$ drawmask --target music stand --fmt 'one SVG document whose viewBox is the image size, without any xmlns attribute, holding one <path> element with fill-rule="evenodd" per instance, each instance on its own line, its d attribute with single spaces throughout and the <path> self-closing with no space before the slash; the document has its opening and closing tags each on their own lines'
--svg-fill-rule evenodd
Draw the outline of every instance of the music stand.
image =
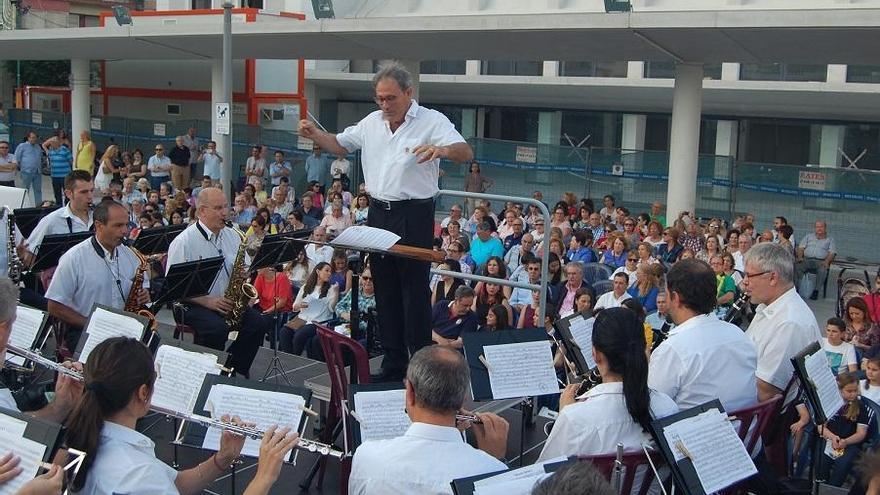
<svg viewBox="0 0 880 495">
<path fill-rule="evenodd" d="M 171 265 L 166 275 L 166 282 L 163 293 L 153 304 L 149 309 L 153 314 L 164 304 L 169 301 L 185 299 L 202 296 L 209 292 L 220 270 L 224 264 L 223 256 L 209 258 Z"/>
<path fill-rule="evenodd" d="M 13 210 L 14 222 L 24 238 L 28 238 L 31 234 L 41 219 L 50 213 L 60 208 L 60 206 L 43 208 L 38 207 L 24 208 L 18 208 Z"/>
<path fill-rule="evenodd" d="M 45 236 L 36 253 L 36 258 L 30 271 L 37 272 L 57 266 L 60 258 L 63 254 L 79 243 L 84 241 L 91 237 L 94 233 L 87 231 L 68 234 L 57 234 Z"/>
<path fill-rule="evenodd" d="M 168 252 L 171 241 L 186 229 L 187 225 L 182 224 L 151 228 L 142 230 L 134 242 L 133 247 L 145 255 L 149 255 Z"/>
<path fill-rule="evenodd" d="M 291 235 L 279 234 L 265 236 L 256 254 L 250 268 L 252 272 L 262 268 L 272 266 L 295 259 L 304 248 L 301 244 L 293 242 Z M 292 384 L 287 376 L 283 364 L 278 356 L 279 336 L 280 331 L 278 310 L 274 311 L 273 334 L 274 341 L 273 350 L 273 356 L 261 381 L 265 382 L 273 372 L 277 383 L 277 376 L 281 376 L 290 387 Z M 277 303 L 277 293 L 274 301 Z"/>
</svg>

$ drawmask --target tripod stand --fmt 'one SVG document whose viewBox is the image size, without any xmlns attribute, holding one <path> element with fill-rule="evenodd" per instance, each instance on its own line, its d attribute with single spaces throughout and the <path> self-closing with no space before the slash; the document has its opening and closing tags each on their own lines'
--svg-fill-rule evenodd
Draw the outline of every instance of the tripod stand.
<svg viewBox="0 0 880 495">
<path fill-rule="evenodd" d="M 280 325 L 278 313 L 278 303 L 279 299 L 277 295 L 274 296 L 274 305 L 273 332 L 273 356 L 263 378 L 259 381 L 266 382 L 270 375 L 275 378 L 275 383 L 278 384 L 278 376 L 282 377 L 288 386 L 293 386 L 286 374 L 287 373 L 279 356 L 278 351 L 280 332 Z"/>
</svg>

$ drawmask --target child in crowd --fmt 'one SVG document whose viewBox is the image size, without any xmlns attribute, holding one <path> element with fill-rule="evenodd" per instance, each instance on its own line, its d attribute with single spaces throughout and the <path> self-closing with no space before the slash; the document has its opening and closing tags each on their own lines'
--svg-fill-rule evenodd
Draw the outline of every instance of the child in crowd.
<svg viewBox="0 0 880 495">
<path fill-rule="evenodd" d="M 877 404 L 880 404 L 880 357 L 874 357 L 867 360 L 865 367 L 866 379 L 861 380 L 859 390 L 861 396 L 872 401 Z"/>
<path fill-rule="evenodd" d="M 842 486 L 847 477 L 850 473 L 854 462 L 861 451 L 862 444 L 866 438 L 868 426 L 873 419 L 874 411 L 858 394 L 859 390 L 858 380 L 854 374 L 844 373 L 837 377 L 838 387 L 845 404 L 837 413 L 832 416 L 820 430 L 822 437 L 827 442 L 819 466 L 819 479 L 823 479 L 832 486 Z"/>
<path fill-rule="evenodd" d="M 842 319 L 833 317 L 827 320 L 826 327 L 826 337 L 822 339 L 822 347 L 825 351 L 828 362 L 834 374 L 836 375 L 842 372 L 849 372 L 853 373 L 857 371 L 857 364 L 855 348 L 851 343 L 843 341 L 844 336 L 846 329 L 846 325 Z"/>
</svg>

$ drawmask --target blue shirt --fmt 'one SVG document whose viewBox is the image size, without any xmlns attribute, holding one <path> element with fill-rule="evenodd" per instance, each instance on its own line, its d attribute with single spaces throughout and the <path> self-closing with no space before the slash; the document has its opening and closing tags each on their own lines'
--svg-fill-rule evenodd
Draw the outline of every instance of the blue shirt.
<svg viewBox="0 0 880 495">
<path fill-rule="evenodd" d="M 608 265 L 614 268 L 618 268 L 625 265 L 628 254 L 626 250 L 622 251 L 619 256 L 615 256 L 610 249 L 605 252 L 604 257 L 604 264 Z"/>
<path fill-rule="evenodd" d="M 49 148 L 48 155 L 51 177 L 56 178 L 64 178 L 72 170 L 72 153 L 66 146 L 62 145 L 57 148 L 58 149 Z"/>
<path fill-rule="evenodd" d="M 41 169 L 42 157 L 42 148 L 36 144 L 31 144 L 27 142 L 23 142 L 16 147 L 15 154 L 16 160 L 19 165 L 19 170 L 24 173 L 39 173 Z"/>
<path fill-rule="evenodd" d="M 471 243 L 470 250 L 471 259 L 475 262 L 477 266 L 481 266 L 485 264 L 491 256 L 504 257 L 504 250 L 502 242 L 497 238 L 491 237 L 486 241 L 482 241 L 479 237 L 475 237 Z"/>
<path fill-rule="evenodd" d="M 445 300 L 440 300 L 432 307 L 432 330 L 443 337 L 449 339 L 456 339 L 464 333 L 473 332 L 477 331 L 477 317 L 475 313 L 469 310 L 465 315 L 452 315 L 450 307 L 451 301 Z"/>
<path fill-rule="evenodd" d="M 595 253 L 590 247 L 583 246 L 576 251 L 570 249 L 568 252 L 568 257 L 570 261 L 576 261 L 584 263 L 591 263 L 597 261 Z"/>
<path fill-rule="evenodd" d="M 639 301 L 642 305 L 647 314 L 657 310 L 657 304 L 656 300 L 659 291 L 657 287 L 652 287 L 645 296 L 640 296 L 638 286 L 633 286 L 628 289 L 627 292 L 633 298 Z"/>
<path fill-rule="evenodd" d="M 290 162 L 286 161 L 279 164 L 277 161 L 271 163 L 269 167 L 270 176 L 279 173 L 283 168 L 289 171 L 293 171 Z M 279 185 L 281 176 L 273 177 L 272 176 L 271 181 L 273 185 Z M 288 179 L 290 179 L 290 175 L 287 175 Z"/>
<path fill-rule="evenodd" d="M 311 154 L 306 160 L 305 165 L 307 176 L 307 182 L 317 182 L 322 185 L 326 184 L 329 171 L 329 166 L 323 156 L 324 155 L 318 156 Z"/>
</svg>

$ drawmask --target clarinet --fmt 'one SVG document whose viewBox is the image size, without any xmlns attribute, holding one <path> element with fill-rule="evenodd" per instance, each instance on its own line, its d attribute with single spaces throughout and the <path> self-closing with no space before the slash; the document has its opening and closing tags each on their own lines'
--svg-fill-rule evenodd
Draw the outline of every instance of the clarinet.
<svg viewBox="0 0 880 495">
<path fill-rule="evenodd" d="M 723 321 L 727 322 L 731 322 L 739 317 L 743 312 L 748 305 L 750 296 L 747 292 L 742 292 L 725 314 L 723 320 Z"/>
</svg>

